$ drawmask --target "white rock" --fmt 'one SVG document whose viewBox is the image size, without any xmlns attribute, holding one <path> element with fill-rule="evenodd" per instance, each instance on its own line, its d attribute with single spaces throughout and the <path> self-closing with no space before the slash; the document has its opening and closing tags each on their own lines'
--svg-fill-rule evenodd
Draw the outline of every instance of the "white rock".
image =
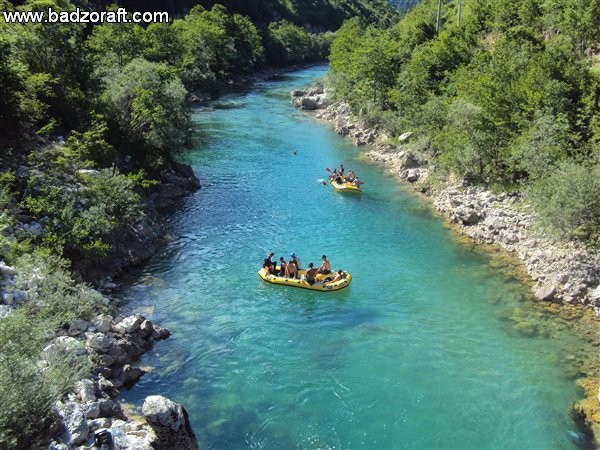
<svg viewBox="0 0 600 450">
<path fill-rule="evenodd" d="M 104 315 L 100 315 L 93 319 L 92 324 L 97 331 L 102 333 L 106 333 L 111 331 L 111 326 L 113 318 L 109 315 L 102 314 Z"/>
<path fill-rule="evenodd" d="M 72 445 L 76 445 L 86 441 L 89 433 L 89 430 L 82 407 L 76 402 L 56 402 L 56 408 L 57 412 L 65 427 L 65 441 Z"/>
<path fill-rule="evenodd" d="M 7 275 L 15 275 L 17 274 L 16 270 L 12 267 L 8 266 L 3 263 L 0 262 L 0 274 Z"/>
<path fill-rule="evenodd" d="M 167 427 L 174 431 L 180 430 L 185 425 L 185 418 L 182 406 L 165 397 L 156 395 L 146 397 L 142 409 L 143 416 L 149 423 L 158 425 L 163 427 Z"/>
<path fill-rule="evenodd" d="M 87 350 L 80 341 L 72 337 L 66 336 L 61 336 L 56 338 L 48 345 L 43 350 L 40 357 L 41 361 L 50 364 L 57 358 L 66 358 L 79 356 L 87 354 Z"/>
<path fill-rule="evenodd" d="M 93 333 L 89 332 L 85 334 L 85 345 L 88 347 L 101 352 L 104 353 L 108 351 L 115 340 L 110 338 L 102 333 Z"/>
<path fill-rule="evenodd" d="M 2 302 L 7 305 L 13 305 L 14 301 L 14 293 L 4 292 L 1 297 L 2 297 Z"/>
<path fill-rule="evenodd" d="M 141 318 L 137 316 L 128 316 L 119 322 L 113 325 L 113 330 L 120 334 L 130 334 L 135 331 L 139 328 L 142 322 Z"/>
</svg>

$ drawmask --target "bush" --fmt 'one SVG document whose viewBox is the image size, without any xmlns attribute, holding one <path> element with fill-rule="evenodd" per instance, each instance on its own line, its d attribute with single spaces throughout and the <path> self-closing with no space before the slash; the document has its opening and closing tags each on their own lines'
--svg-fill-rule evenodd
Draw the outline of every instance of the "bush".
<svg viewBox="0 0 600 450">
<path fill-rule="evenodd" d="M 140 197 L 135 191 L 134 179 L 119 173 L 113 169 L 102 169 L 98 171 L 80 171 L 81 161 L 73 157 L 70 148 L 57 147 L 44 154 L 38 154 L 35 163 L 36 169 L 30 179 L 30 193 L 25 199 L 23 204 L 33 216 L 43 221 L 45 226 L 43 241 L 46 246 L 59 254 L 74 256 L 91 256 L 104 255 L 109 248 L 105 241 L 107 237 L 121 227 L 137 221 L 141 212 Z"/>
<path fill-rule="evenodd" d="M 555 233 L 572 238 L 589 241 L 597 244 L 600 237 L 600 166 L 592 166 L 571 162 L 563 162 L 557 170 L 537 182 L 530 191 L 530 195 L 540 219 L 542 226 Z"/>
<path fill-rule="evenodd" d="M 70 355 L 59 355 L 53 359 L 51 365 L 40 364 L 40 356 L 44 347 L 57 330 L 66 326 L 76 318 L 90 319 L 95 315 L 106 310 L 100 294 L 84 285 L 76 283 L 70 278 L 65 261 L 46 252 L 37 251 L 32 254 L 22 256 L 16 263 L 18 271 L 17 287 L 29 287 L 30 297 L 26 303 L 0 320 L 0 405 L 0 448 L 34 448 L 47 437 L 43 433 L 53 420 L 53 403 L 64 393 L 73 387 L 74 383 L 91 370 L 91 363 L 88 357 L 74 357 Z"/>
</svg>

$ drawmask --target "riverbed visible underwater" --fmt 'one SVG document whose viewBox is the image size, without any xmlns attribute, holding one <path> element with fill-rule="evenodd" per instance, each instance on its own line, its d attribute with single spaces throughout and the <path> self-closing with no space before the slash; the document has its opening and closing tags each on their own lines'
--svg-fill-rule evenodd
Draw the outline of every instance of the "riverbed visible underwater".
<svg viewBox="0 0 600 450">
<path fill-rule="evenodd" d="M 140 362 L 154 369 L 121 397 L 139 407 L 147 395 L 162 394 L 185 406 L 202 449 L 574 449 L 588 446 L 569 417 L 569 404 L 581 398 L 575 363 L 586 346 L 565 324 L 530 301 L 530 291 L 509 264 L 461 243 L 426 203 L 359 157 L 361 150 L 307 113 L 294 110 L 288 92 L 308 85 L 325 75 L 326 68 L 318 67 L 295 72 L 241 92 L 229 94 L 195 111 L 198 146 L 182 158 L 193 166 L 204 187 L 186 199 L 169 219 L 170 242 L 131 278 L 124 292 L 126 312 L 138 312 L 172 331 L 170 339 L 158 343 Z M 335 269 L 349 270 L 354 277 L 350 286 L 342 291 L 324 293 L 270 285 L 260 280 L 256 272 L 269 249 L 286 258 L 296 251 L 304 266 L 326 254 Z M 361 194 L 341 194 L 319 181 L 341 162 L 366 181 Z"/>
</svg>

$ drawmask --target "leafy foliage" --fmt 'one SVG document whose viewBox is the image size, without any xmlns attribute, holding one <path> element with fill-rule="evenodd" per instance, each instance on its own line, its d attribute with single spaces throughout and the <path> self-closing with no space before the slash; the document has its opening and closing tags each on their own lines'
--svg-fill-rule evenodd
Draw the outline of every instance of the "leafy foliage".
<svg viewBox="0 0 600 450">
<path fill-rule="evenodd" d="M 427 152 L 437 166 L 483 183 L 530 187 L 544 221 L 565 233 L 571 227 L 570 236 L 588 238 L 594 233 L 594 216 L 583 209 L 583 187 L 577 177 L 585 179 L 591 192 L 595 189 L 589 174 L 595 173 L 598 162 L 592 156 L 599 140 L 600 74 L 592 57 L 600 42 L 600 5 L 597 0 L 528 0 L 517 3 L 507 0 L 475 0 L 463 3 L 460 25 L 457 18 L 457 2 L 443 2 L 442 28 L 436 33 L 437 0 L 424 0 L 393 26 L 385 29 L 364 25 L 358 18 L 347 21 L 339 31 L 331 49 L 330 82 L 336 98 L 346 100 L 365 119 L 394 137 L 409 130 L 424 137 L 430 145 Z M 572 207 L 581 213 L 561 213 L 559 197 L 568 193 L 574 196 Z M 561 215 L 570 225 L 560 223 L 555 217 Z M 539 195 L 547 195 L 552 198 L 544 204 Z"/>
<path fill-rule="evenodd" d="M 31 160 L 36 168 L 32 173 L 29 182 L 31 192 L 24 200 L 24 206 L 37 218 L 42 220 L 46 230 L 43 236 L 43 243 L 59 254 L 64 254 L 71 257 L 102 255 L 109 249 L 104 239 L 118 228 L 137 220 L 140 212 L 140 199 L 130 178 L 111 169 L 102 169 L 98 171 L 85 169 L 82 161 L 72 154 L 73 150 L 57 146 L 42 154 L 38 154 Z"/>
</svg>

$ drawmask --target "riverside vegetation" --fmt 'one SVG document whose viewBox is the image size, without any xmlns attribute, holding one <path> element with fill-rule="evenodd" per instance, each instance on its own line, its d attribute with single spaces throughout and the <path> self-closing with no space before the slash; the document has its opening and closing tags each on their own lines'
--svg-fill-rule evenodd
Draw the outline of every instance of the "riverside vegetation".
<svg viewBox="0 0 600 450">
<path fill-rule="evenodd" d="M 139 317 L 123 318 L 118 315 L 116 299 L 90 287 L 88 281 L 98 288 L 115 286 L 101 277 L 118 273 L 149 256 L 161 234 L 156 218 L 159 210 L 172 206 L 175 199 L 200 186 L 190 168 L 176 163 L 173 153 L 192 144 L 189 100 L 203 98 L 235 83 L 237 77 L 248 76 L 267 68 L 322 61 L 326 56 L 336 28 L 347 18 L 358 14 L 371 21 L 392 21 L 397 13 L 384 2 L 325 0 L 318 2 L 226 2 L 230 9 L 213 2 L 170 1 L 169 10 L 176 18 L 167 24 L 104 24 L 91 27 L 79 24 L 7 24 L 0 18 L 0 80 L 3 90 L 0 106 L 0 332 L 0 448 L 18 448 L 42 446 L 61 433 L 59 415 L 67 430 L 58 449 L 89 442 L 96 428 L 111 426 L 110 417 L 124 418 L 119 408 L 106 398 L 118 394 L 118 388 L 136 380 L 144 372 L 128 365 L 156 340 L 169 334 Z M 77 7 L 103 7 L 105 2 L 71 2 L 67 0 L 33 0 L 22 2 L 0 1 L 0 10 L 70 11 Z M 155 431 L 122 424 L 120 433 L 130 432 L 137 445 L 148 446 Z M 163 9 L 161 5 L 122 1 L 119 6 Z M 74 395 L 64 396 L 82 378 L 87 378 Z M 169 404 L 166 408 L 182 417 L 181 410 Z"/>
<path fill-rule="evenodd" d="M 441 178 L 452 172 L 468 182 L 483 184 L 497 190 L 526 192 L 548 232 L 597 245 L 600 231 L 600 51 L 600 3 L 596 1 L 523 0 L 518 2 L 503 0 L 443 1 L 440 29 L 435 31 L 439 1 L 427 0 L 420 3 L 392 27 L 364 26 L 359 19 L 351 19 L 340 29 L 331 50 L 329 79 L 333 100 L 347 100 L 354 114 L 394 142 L 407 130 L 414 133 L 411 151 L 420 158 L 434 163 Z"/>
</svg>

